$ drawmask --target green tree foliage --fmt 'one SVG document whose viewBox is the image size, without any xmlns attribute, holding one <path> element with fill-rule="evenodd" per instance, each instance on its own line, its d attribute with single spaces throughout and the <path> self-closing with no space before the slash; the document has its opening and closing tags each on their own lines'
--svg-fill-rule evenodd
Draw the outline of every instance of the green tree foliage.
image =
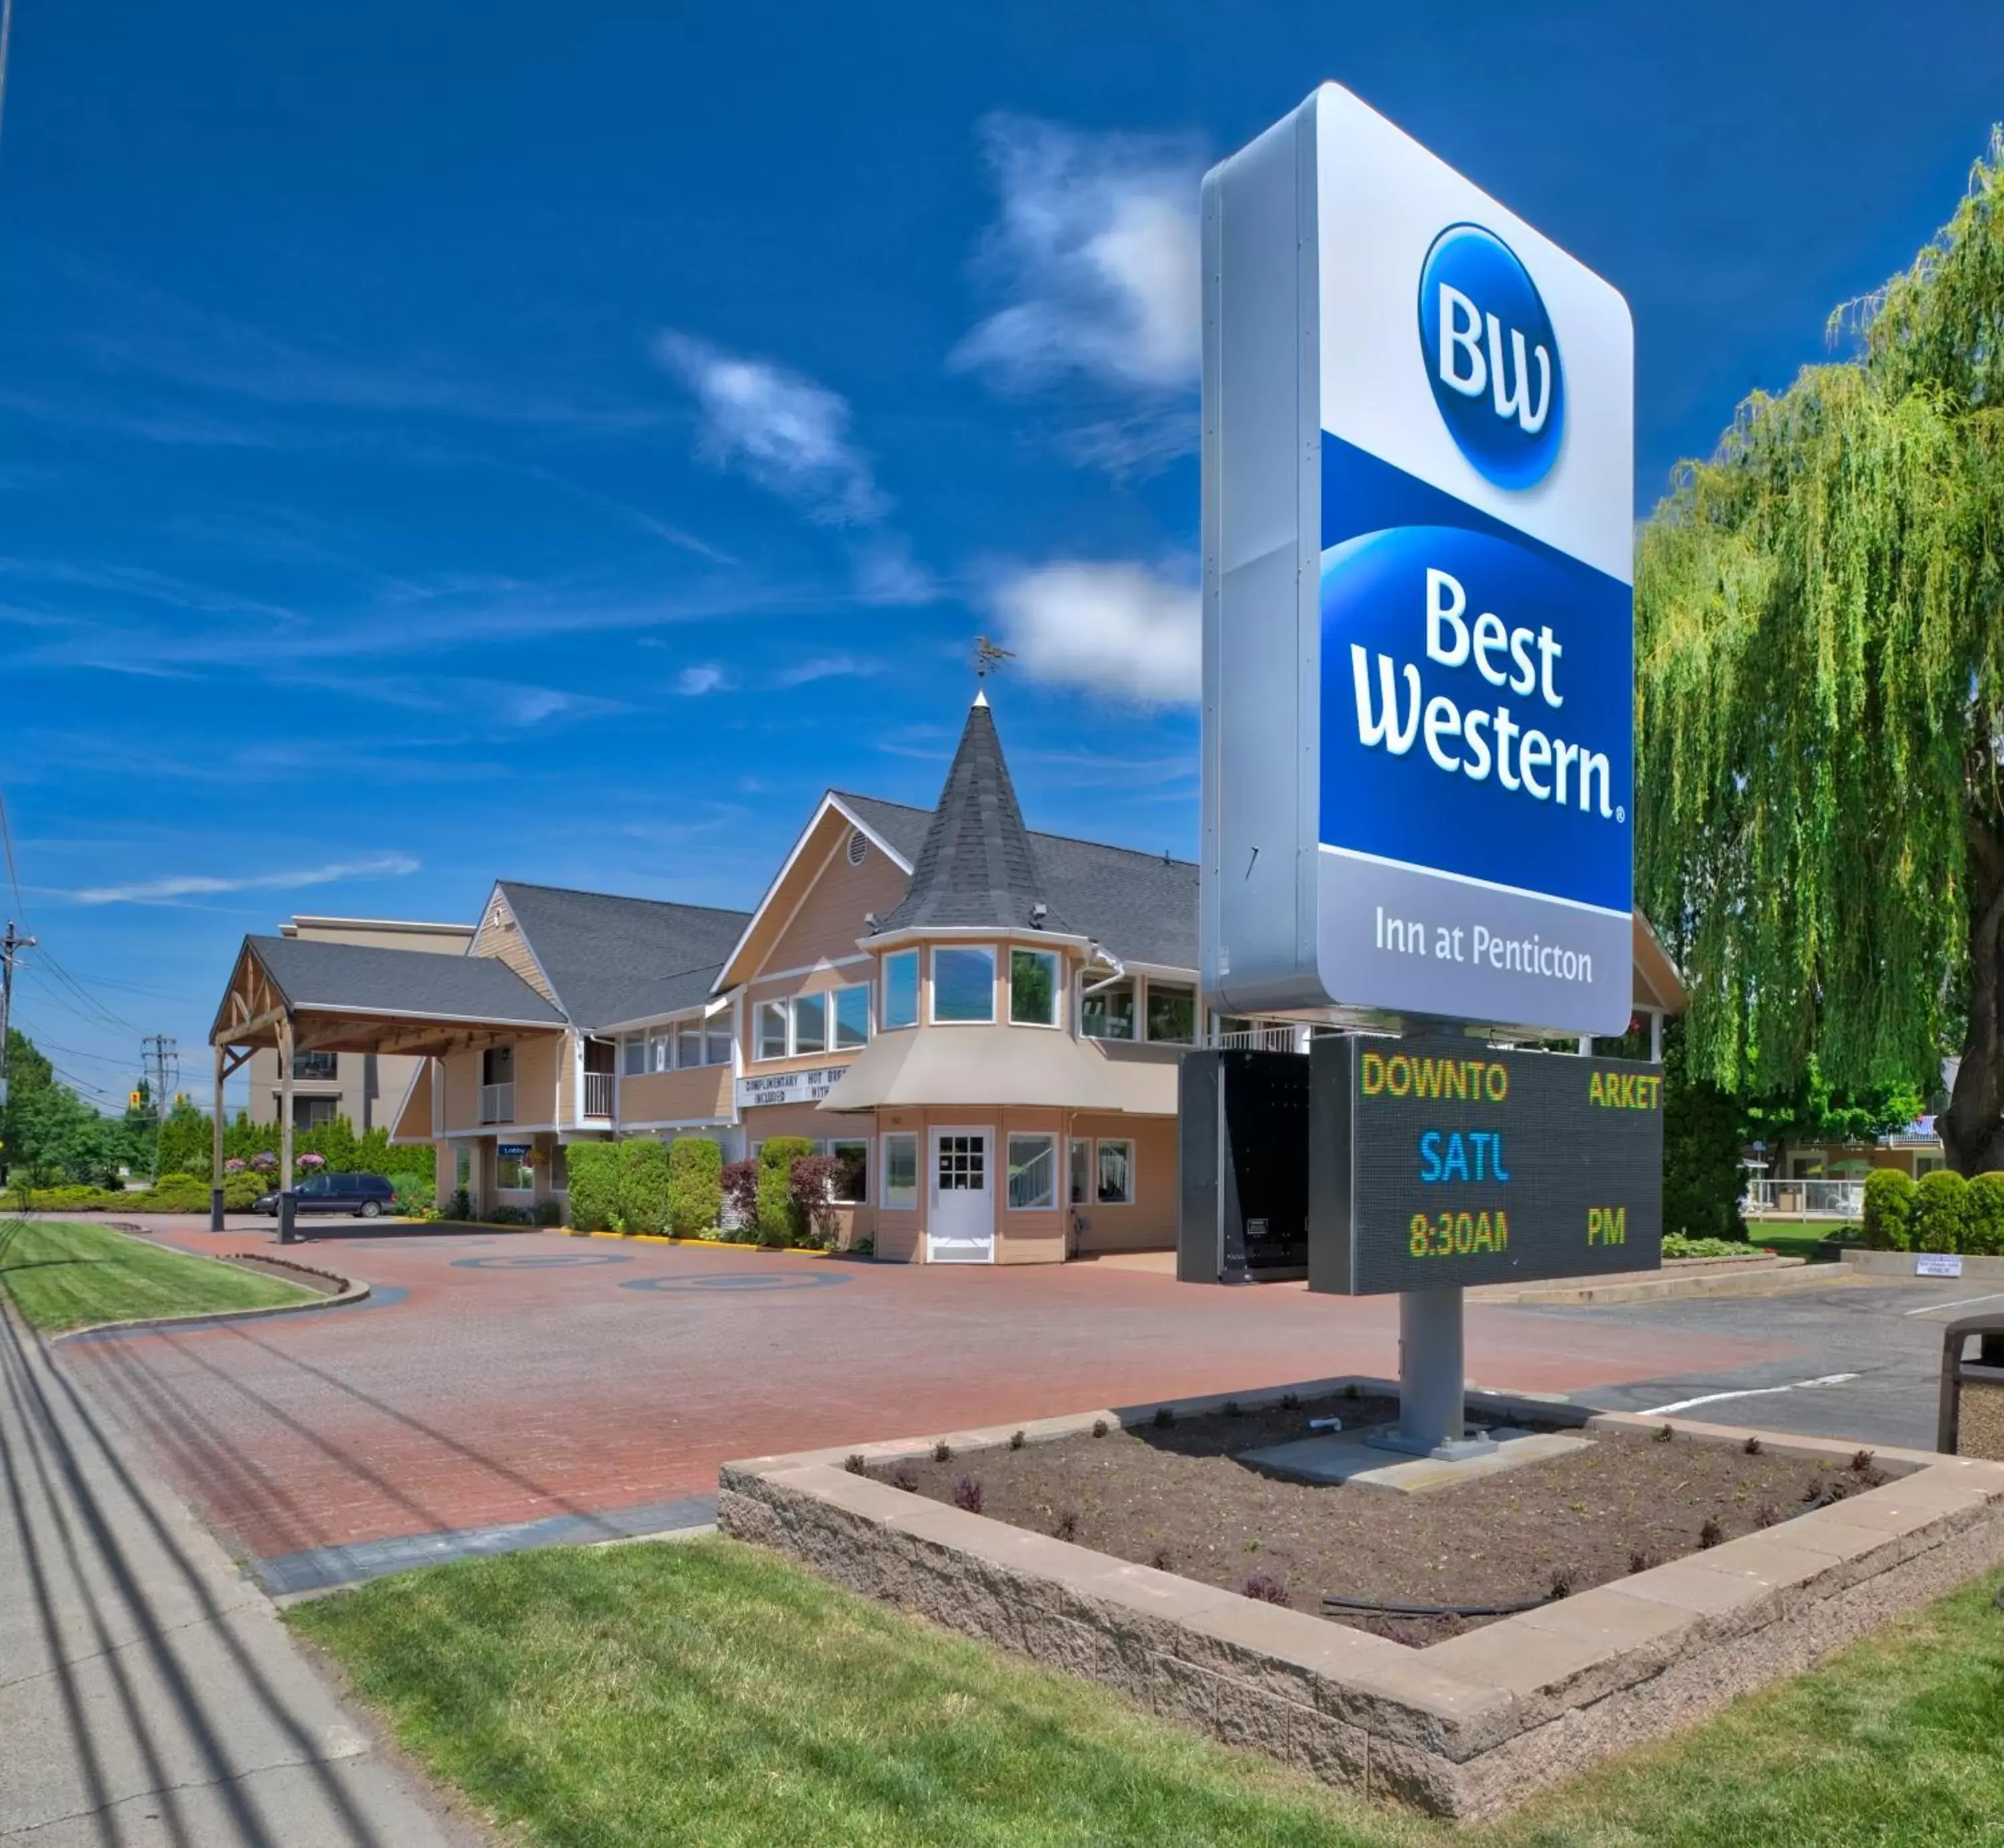
<svg viewBox="0 0 2004 1848">
<path fill-rule="evenodd" d="M 1744 1127 L 1743 1111 L 1736 1101 L 1708 1078 L 1690 1075 L 1682 1022 L 1667 1022 L 1664 1047 L 1664 1144 L 1663 1226 L 1666 1232 L 1697 1237 L 1744 1240 L 1748 1234 L 1739 1207 L 1746 1177 L 1741 1159 Z"/>
<path fill-rule="evenodd" d="M 1811 1062 L 1840 1090 L 1933 1087 L 1945 1044 L 1964 1054 L 1942 1131 L 1952 1166 L 1965 1173 L 2004 1166 L 2004 139 L 1998 139 L 1948 226 L 1856 318 L 1864 338 L 1855 359 L 1807 369 L 1785 394 L 1750 398 L 1711 461 L 1687 464 L 1641 537 L 1637 560 L 1638 896 L 1669 938 L 1689 982 L 1692 1072 L 1750 1096 L 1793 1092 Z"/>
<path fill-rule="evenodd" d="M 620 1215 L 625 1232 L 659 1236 L 669 1231 L 671 1215 L 670 1165 L 667 1146 L 656 1137 L 642 1134 L 615 1144 L 619 1153 Z"/>
<path fill-rule="evenodd" d="M 1863 1191 L 1863 1236 L 1867 1246 L 1875 1250 L 1904 1251 L 1911 1249 L 1915 1187 L 1911 1177 L 1901 1169 L 1876 1169 L 1866 1176 Z"/>
<path fill-rule="evenodd" d="M 567 1197 L 571 1226 L 576 1230 L 587 1232 L 610 1230 L 621 1209 L 621 1147 L 613 1142 L 573 1142 L 566 1147 Z"/>
<path fill-rule="evenodd" d="M 134 1133 L 130 1119 L 105 1116 L 58 1080 L 50 1061 L 19 1029 L 8 1029 L 9 1101 L 0 1119 L 0 1166 L 9 1169 L 10 1180 L 26 1179 L 31 1185 L 117 1186 L 121 1165 L 141 1169 L 145 1158 L 143 1141 Z"/>
<path fill-rule="evenodd" d="M 722 1150 L 715 1139 L 702 1137 L 682 1137 L 668 1148 L 671 1229 L 679 1236 L 698 1236 L 712 1231 L 720 1224 L 723 1200 Z"/>
<path fill-rule="evenodd" d="M 435 1174 L 435 1153 L 431 1144 L 392 1145 L 387 1129 L 377 1126 L 358 1136 L 345 1117 L 336 1117 L 330 1123 L 294 1134 L 294 1155 L 320 1155 L 329 1171 L 380 1173 L 393 1179 L 406 1176 L 429 1187 Z M 208 1113 L 185 1102 L 177 1105 L 160 1127 L 157 1171 L 189 1174 L 207 1181 L 212 1174 L 212 1120 Z M 282 1136 L 277 1123 L 254 1124 L 241 1112 L 225 1129 L 224 1158 L 249 1162 L 260 1154 L 278 1156 Z"/>
<path fill-rule="evenodd" d="M 1925 1111 L 1929 1099 L 1920 1090 L 1905 1082 L 1875 1086 L 1856 1092 L 1834 1090 L 1825 1078 L 1813 1054 L 1792 1090 L 1756 1100 L 1746 1110 L 1746 1139 L 1762 1141 L 1771 1148 L 1784 1141 L 1869 1142 L 1906 1127 Z"/>
<path fill-rule="evenodd" d="M 791 1169 L 794 1161 L 815 1153 L 813 1141 L 803 1137 L 781 1136 L 766 1139 L 759 1148 L 756 1226 L 762 1243 L 780 1245 L 804 1243 L 808 1231 L 805 1212 L 792 1194 Z"/>
</svg>

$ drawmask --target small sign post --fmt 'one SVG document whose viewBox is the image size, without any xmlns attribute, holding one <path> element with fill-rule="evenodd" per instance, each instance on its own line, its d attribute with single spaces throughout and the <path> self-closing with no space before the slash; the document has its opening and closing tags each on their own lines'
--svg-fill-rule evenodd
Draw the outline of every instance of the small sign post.
<svg viewBox="0 0 2004 1848">
<path fill-rule="evenodd" d="M 1536 1089 L 1489 1040 L 1623 1035 L 1633 1004 L 1632 324 L 1617 290 L 1347 92 L 1329 84 L 1203 181 L 1203 708 L 1200 956 L 1206 1001 L 1224 1014 L 1304 1012 L 1379 1033 L 1452 1034 L 1467 1056 Z M 1522 1268 L 1541 1240 L 1597 1269 L 1656 1264 L 1661 1113 L 1655 1112 L 1653 1174 L 1581 1210 L 1626 1216 L 1574 1222 L 1573 1201 L 1471 1169 L 1428 1180 L 1424 1141 L 1381 1161 L 1361 1142 L 1347 1172 L 1353 1192 L 1318 1194 L 1309 1226 L 1311 1287 L 1402 1292 L 1402 1441 L 1431 1452 L 1459 1437 L 1463 1287 Z M 1350 1072 L 1313 1085 L 1311 1140 L 1330 1159 L 1336 1113 L 1365 1138 L 1401 1114 L 1366 1085 L 1355 1042 L 1332 1042 Z M 1495 1155 L 1489 1119 L 1442 1119 L 1400 1129 L 1453 1136 L 1456 1163 Z M 1610 1113 L 1579 1120 L 1583 1161 L 1648 1141 Z M 1371 1191 L 1435 1190 L 1382 1218 Z M 1318 1250 L 1348 1281 L 1316 1282 Z M 1509 1200 L 1459 1205 L 1507 1186 Z"/>
</svg>

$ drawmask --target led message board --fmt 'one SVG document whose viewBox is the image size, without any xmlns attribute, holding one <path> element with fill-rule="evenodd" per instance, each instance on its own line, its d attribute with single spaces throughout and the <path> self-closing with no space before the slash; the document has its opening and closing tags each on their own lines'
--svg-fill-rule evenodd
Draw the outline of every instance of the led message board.
<svg viewBox="0 0 2004 1848">
<path fill-rule="evenodd" d="M 1501 1051 L 1463 1040 L 1350 1038 L 1319 1040 L 1312 1049 L 1308 1260 L 1310 1290 L 1358 1296 L 1654 1269 L 1662 1262 L 1662 1075 L 1656 1066 L 1565 1054 Z"/>
<path fill-rule="evenodd" d="M 1326 1007 L 1608 1035 L 1624 1030 L 1632 1005 L 1632 324 L 1618 292 L 1347 92 L 1326 84 L 1288 118 L 1208 174 L 1203 184 L 1203 665 L 1201 961 L 1206 998 L 1221 1012 Z"/>
</svg>

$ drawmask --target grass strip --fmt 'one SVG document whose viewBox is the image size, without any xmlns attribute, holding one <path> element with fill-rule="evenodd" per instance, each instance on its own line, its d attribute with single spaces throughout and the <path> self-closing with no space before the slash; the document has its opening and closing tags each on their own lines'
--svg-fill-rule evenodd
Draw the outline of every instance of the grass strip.
<svg viewBox="0 0 2004 1848">
<path fill-rule="evenodd" d="M 1495 1825 L 1460 1829 L 1372 1807 L 1155 1720 L 1116 1695 L 850 1596 L 755 1548 L 711 1540 L 594 1550 L 551 1549 L 416 1571 L 292 1608 L 287 1620 L 332 1654 L 419 1761 L 531 1843 L 563 1848 L 782 1848 L 835 1842 L 851 1848 L 1403 1848 L 1451 1841 L 1488 1848 L 1931 1848 L 2004 1838 L 2004 1623 L 1985 1587 L 1949 1598 L 1846 1652 L 1818 1673 L 1741 1702 L 1684 1736 L 1605 1767 Z"/>
<path fill-rule="evenodd" d="M 317 1292 L 86 1222 L 15 1220 L 0 1222 L 0 1286 L 26 1320 L 38 1329 L 54 1332 L 100 1323 L 285 1305 L 317 1299 Z"/>
</svg>

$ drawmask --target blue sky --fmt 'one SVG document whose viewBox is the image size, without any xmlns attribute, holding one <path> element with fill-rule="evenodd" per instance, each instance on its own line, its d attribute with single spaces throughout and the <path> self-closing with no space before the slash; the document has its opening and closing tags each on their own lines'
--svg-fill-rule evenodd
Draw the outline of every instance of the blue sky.
<svg viewBox="0 0 2004 1848">
<path fill-rule="evenodd" d="M 77 986 L 30 963 L 16 1014 L 79 1085 L 122 1101 L 143 1032 L 178 1036 L 191 1078 L 236 939 L 296 911 L 469 918 L 496 875 L 748 906 L 827 785 L 929 803 L 958 725 L 977 630 L 1019 650 L 994 698 L 1032 825 L 1188 854 L 1195 850 L 1195 188 L 1199 174 L 1330 77 L 1344 82 L 1625 289 L 1637 319 L 1641 510 L 1680 454 L 1708 449 L 1739 397 L 1822 356 L 1828 309 L 1880 282 L 1947 214 L 2004 101 L 2004 9 L 1945 3 L 1897 30 L 1883 7 L 1056 5 L 670 7 L 358 0 L 338 9 L 77 0 L 18 9 L 0 148 L 0 756 L 28 922 Z"/>
</svg>

